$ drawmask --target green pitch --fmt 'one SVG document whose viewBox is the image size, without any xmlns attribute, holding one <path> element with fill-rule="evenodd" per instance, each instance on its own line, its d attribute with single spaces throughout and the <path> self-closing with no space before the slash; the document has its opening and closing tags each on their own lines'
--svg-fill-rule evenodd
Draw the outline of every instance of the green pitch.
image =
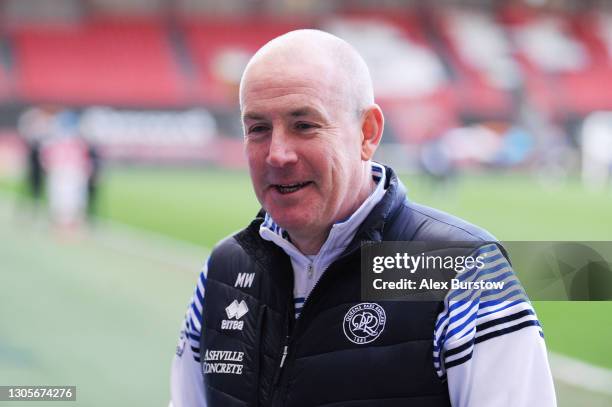
<svg viewBox="0 0 612 407">
<path fill-rule="evenodd" d="M 192 271 L 139 253 L 131 253 L 93 236 L 81 236 L 78 240 L 62 238 L 49 238 L 45 227 L 34 227 L 3 216 L 0 220 L 0 256 L 2 260 L 0 279 L 0 385 L 77 385 L 77 403 L 10 403 L 0 401 L 0 405 L 38 406 L 43 405 L 110 406 L 166 406 L 168 401 L 169 370 L 182 315 L 186 308 L 196 276 Z M 193 268 L 197 269 L 198 258 L 192 256 Z M 162 250 L 153 245 L 150 250 Z"/>
<path fill-rule="evenodd" d="M 486 228 L 501 240 L 612 240 L 612 194 L 587 193 L 575 180 L 561 188 L 546 189 L 527 175 L 470 176 L 453 185 L 439 187 L 423 179 L 405 175 L 401 177 L 409 192 L 409 199 L 447 211 Z M 102 192 L 101 214 L 106 217 L 185 240 L 210 247 L 220 238 L 244 226 L 259 209 L 247 173 L 198 170 L 153 170 L 133 169 L 107 173 Z"/>
<path fill-rule="evenodd" d="M 120 231 L 108 232 L 101 224 L 91 233 L 70 240 L 54 238 L 43 224 L 32 222 L 22 208 L 14 208 L 16 200 L 9 194 L 0 199 L 0 325 L 0 384 L 73 384 L 78 386 L 76 406 L 167 405 L 169 367 L 177 340 L 179 326 L 194 286 L 197 271 L 208 250 L 221 238 L 244 226 L 258 210 L 246 173 L 199 170 L 124 169 L 107 171 L 102 180 L 100 215 L 125 224 L 192 243 L 192 251 L 185 252 L 157 240 L 140 243 Z M 455 185 L 444 188 L 410 176 L 402 177 L 413 200 L 451 212 L 488 229 L 501 240 L 612 240 L 612 195 L 586 193 L 577 182 L 571 182 L 560 189 L 546 190 L 528 176 L 468 176 Z M 535 305 L 545 331 L 547 344 L 552 350 L 612 369 L 612 322 L 612 303 L 566 303 L 542 302 Z M 0 182 L 0 190 L 20 190 L 14 183 Z"/>
</svg>

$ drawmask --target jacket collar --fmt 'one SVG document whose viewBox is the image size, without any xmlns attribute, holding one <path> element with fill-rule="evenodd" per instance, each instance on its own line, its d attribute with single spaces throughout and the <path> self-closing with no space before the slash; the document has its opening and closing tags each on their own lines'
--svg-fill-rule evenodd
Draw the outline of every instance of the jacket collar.
<svg viewBox="0 0 612 407">
<path fill-rule="evenodd" d="M 383 236 L 386 224 L 392 219 L 400 208 L 407 200 L 406 189 L 391 167 L 384 166 L 385 170 L 385 185 L 386 193 L 377 205 L 375 206 L 367 217 L 362 223 L 358 229 L 353 240 L 348 246 L 346 251 L 349 252 L 360 247 L 363 241 L 379 242 L 383 240 Z"/>
</svg>

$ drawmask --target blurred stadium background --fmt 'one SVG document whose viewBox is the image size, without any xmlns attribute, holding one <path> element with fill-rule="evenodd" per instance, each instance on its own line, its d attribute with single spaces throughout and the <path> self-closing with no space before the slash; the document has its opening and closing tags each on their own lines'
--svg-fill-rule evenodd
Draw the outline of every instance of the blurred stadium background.
<svg viewBox="0 0 612 407">
<path fill-rule="evenodd" d="M 285 0 L 0 0 L 0 385 L 77 385 L 77 406 L 167 405 L 169 367 L 181 322 L 202 260 L 218 239 L 245 225 L 258 209 L 245 168 L 237 98 L 238 80 L 248 57 L 269 39 L 294 28 L 318 27 L 351 41 L 367 59 L 388 124 L 377 159 L 398 168 L 413 200 L 447 210 L 489 229 L 502 240 L 612 240 L 612 4 L 605 1 L 526 1 L 460 0 L 453 1 Z M 535 305 L 544 328 L 561 406 L 612 406 L 612 302 L 540 302 Z M 44 192 L 40 204 L 31 201 L 32 161 L 36 155 L 47 172 L 55 164 L 72 160 L 88 178 L 95 197 L 87 223 L 61 230 L 48 219 Z M 57 140 L 79 140 L 78 157 L 44 152 Z"/>
</svg>

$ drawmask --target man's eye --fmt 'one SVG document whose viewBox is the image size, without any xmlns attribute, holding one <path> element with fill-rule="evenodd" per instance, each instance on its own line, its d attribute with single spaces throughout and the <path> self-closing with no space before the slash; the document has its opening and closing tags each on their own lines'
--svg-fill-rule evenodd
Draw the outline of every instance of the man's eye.
<svg viewBox="0 0 612 407">
<path fill-rule="evenodd" d="M 269 128 L 268 126 L 262 125 L 256 125 L 249 128 L 248 131 L 249 134 L 259 134 L 268 130 Z"/>
<path fill-rule="evenodd" d="M 298 130 L 307 130 L 312 129 L 318 127 L 315 125 L 310 123 L 298 122 L 300 123 L 296 123 L 295 126 Z"/>
</svg>

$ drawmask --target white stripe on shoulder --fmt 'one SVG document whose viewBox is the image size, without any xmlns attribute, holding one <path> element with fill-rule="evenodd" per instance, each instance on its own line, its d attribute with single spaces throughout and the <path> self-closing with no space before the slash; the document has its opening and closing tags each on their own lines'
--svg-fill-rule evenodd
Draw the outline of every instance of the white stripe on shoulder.
<svg viewBox="0 0 612 407">
<path fill-rule="evenodd" d="M 206 282 L 208 271 L 208 259 L 204 264 L 199 274 L 195 289 L 186 313 L 183 325 L 183 329 L 193 354 L 195 360 L 199 362 L 200 352 L 199 345 L 202 332 L 202 320 Z"/>
<path fill-rule="evenodd" d="M 485 259 L 483 267 L 468 270 L 457 277 L 460 281 L 473 282 L 504 282 L 503 288 L 496 290 L 451 290 L 446 296 L 443 310 L 437 318 L 434 333 L 434 364 L 440 377 L 444 376 L 446 368 L 467 362 L 471 357 L 474 348 L 478 343 L 514 332 L 523 328 L 534 327 L 543 336 L 538 319 L 520 283 L 506 258 L 496 244 L 488 244 L 475 251 L 472 256 L 481 256 Z"/>
</svg>

